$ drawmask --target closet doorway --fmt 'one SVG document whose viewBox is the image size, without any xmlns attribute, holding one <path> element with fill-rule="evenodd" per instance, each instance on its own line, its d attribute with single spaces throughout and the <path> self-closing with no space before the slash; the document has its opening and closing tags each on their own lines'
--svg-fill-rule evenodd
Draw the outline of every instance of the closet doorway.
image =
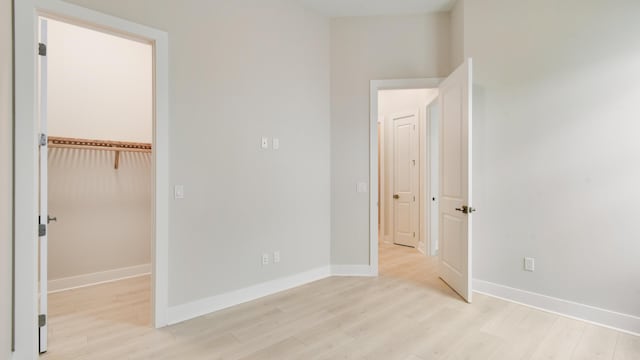
<svg viewBox="0 0 640 360">
<path fill-rule="evenodd" d="M 154 82 L 153 47 L 151 43 L 80 26 L 56 19 L 41 17 L 40 25 L 39 70 L 41 135 L 40 142 L 40 223 L 45 225 L 40 233 L 40 252 L 39 351 L 44 354 L 52 346 L 61 346 L 91 336 L 90 329 L 112 329 L 114 333 L 126 331 L 129 325 L 152 327 L 152 286 L 153 199 L 154 195 L 152 169 L 153 165 Z"/>
</svg>

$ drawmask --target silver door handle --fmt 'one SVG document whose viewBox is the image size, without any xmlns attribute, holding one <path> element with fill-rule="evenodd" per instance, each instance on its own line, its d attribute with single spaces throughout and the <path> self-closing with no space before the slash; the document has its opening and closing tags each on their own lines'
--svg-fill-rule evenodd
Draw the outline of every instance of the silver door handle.
<svg viewBox="0 0 640 360">
<path fill-rule="evenodd" d="M 51 217 L 49 214 L 47 217 L 47 224 L 51 223 L 52 221 L 57 222 L 57 217 Z"/>
</svg>

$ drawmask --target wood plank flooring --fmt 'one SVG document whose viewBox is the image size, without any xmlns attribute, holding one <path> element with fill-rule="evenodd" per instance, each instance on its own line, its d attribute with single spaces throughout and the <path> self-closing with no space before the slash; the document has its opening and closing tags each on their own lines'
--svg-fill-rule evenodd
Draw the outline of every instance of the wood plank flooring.
<svg viewBox="0 0 640 360">
<path fill-rule="evenodd" d="M 150 278 L 142 277 L 50 295 L 50 347 L 42 360 L 173 359 L 377 359 L 383 360 L 522 359 L 599 359 L 640 360 L 640 337 L 634 336 L 477 294 L 472 305 L 465 303 L 435 276 L 436 261 L 425 257 L 413 249 L 394 245 L 380 244 L 380 278 L 333 277 L 165 328 L 157 330 L 150 327 Z"/>
</svg>

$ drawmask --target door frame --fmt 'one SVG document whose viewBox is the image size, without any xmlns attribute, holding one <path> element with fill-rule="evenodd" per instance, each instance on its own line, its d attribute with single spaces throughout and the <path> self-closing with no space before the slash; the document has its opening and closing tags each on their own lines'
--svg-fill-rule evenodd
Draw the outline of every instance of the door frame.
<svg viewBox="0 0 640 360">
<path fill-rule="evenodd" d="M 38 154 L 37 79 L 36 74 L 38 33 L 38 16 L 44 16 L 76 24 L 101 31 L 148 42 L 153 46 L 154 72 L 154 109 L 152 165 L 153 192 L 152 203 L 152 314 L 153 324 L 156 328 L 167 325 L 168 294 L 169 190 L 169 59 L 168 36 L 166 32 L 57 0 L 21 0 L 14 3 L 15 86 L 14 161 L 15 165 L 14 182 L 15 299 L 14 358 L 37 358 L 38 348 L 38 329 L 37 325 L 38 305 L 38 255 L 37 246 L 38 180 Z"/>
<path fill-rule="evenodd" d="M 424 143 L 425 149 L 421 150 L 422 159 L 421 164 L 424 168 L 424 176 L 427 180 L 429 186 L 424 188 L 421 207 L 424 213 L 421 217 L 423 222 L 421 224 L 429 224 L 429 229 L 425 232 L 426 254 L 429 256 L 438 256 L 438 234 L 436 230 L 434 233 L 434 225 L 439 227 L 438 220 L 438 206 L 439 196 L 438 192 L 439 178 L 439 117 L 438 98 L 435 98 L 432 102 L 426 105 L 425 110 L 425 128 L 428 131 L 422 131 L 421 135 L 426 135 Z"/>
<path fill-rule="evenodd" d="M 378 179 L 378 141 L 377 122 L 379 117 L 378 110 L 378 91 L 383 90 L 412 89 L 432 89 L 437 88 L 444 78 L 416 78 L 412 79 L 370 80 L 370 147 L 369 151 L 370 157 L 370 172 L 369 176 L 370 186 L 370 192 L 369 209 L 370 215 L 369 224 L 370 222 L 369 237 L 370 242 L 369 267 L 370 275 L 377 276 L 379 272 L 378 247 L 378 217 L 379 207 L 378 190 L 379 186 Z"/>
<path fill-rule="evenodd" d="M 385 173 L 386 165 L 384 156 L 379 155 L 384 153 L 386 138 L 388 136 L 384 129 L 384 125 L 386 121 L 385 116 L 379 116 L 377 120 L 378 134 L 378 150 L 377 154 L 378 158 L 378 172 L 377 176 L 378 182 L 378 196 L 380 204 L 380 210 L 378 214 L 379 224 L 378 229 L 382 234 L 382 238 L 379 238 L 378 241 L 388 242 L 388 239 L 384 235 L 386 227 L 385 222 L 386 211 L 384 198 L 383 194 L 385 186 Z"/>
</svg>

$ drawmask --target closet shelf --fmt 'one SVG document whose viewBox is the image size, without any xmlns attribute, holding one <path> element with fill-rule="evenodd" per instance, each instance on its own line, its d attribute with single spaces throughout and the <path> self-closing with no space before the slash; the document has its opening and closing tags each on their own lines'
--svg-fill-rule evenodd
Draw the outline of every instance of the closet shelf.
<svg viewBox="0 0 640 360">
<path fill-rule="evenodd" d="M 65 148 L 91 150 L 98 150 L 115 151 L 115 157 L 114 168 L 118 169 L 119 165 L 120 153 L 121 151 L 151 153 L 152 149 L 152 145 L 148 143 L 127 142 L 119 141 L 102 140 L 54 137 L 48 137 L 48 148 Z"/>
</svg>

